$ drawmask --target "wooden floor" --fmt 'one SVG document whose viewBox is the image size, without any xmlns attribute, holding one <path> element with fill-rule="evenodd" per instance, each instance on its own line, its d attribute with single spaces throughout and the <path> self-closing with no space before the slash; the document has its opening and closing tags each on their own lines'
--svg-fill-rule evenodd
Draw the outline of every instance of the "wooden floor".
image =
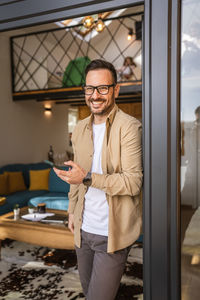
<svg viewBox="0 0 200 300">
<path fill-rule="evenodd" d="M 190 255 L 186 255 L 182 254 L 181 259 L 181 273 L 182 295 L 181 300 L 199 300 L 200 298 L 199 292 L 200 290 L 200 263 L 196 264 L 191 264 L 192 257 Z M 181 241 L 183 241 L 184 237 L 185 231 L 195 210 L 188 206 L 183 206 L 181 209 Z"/>
</svg>

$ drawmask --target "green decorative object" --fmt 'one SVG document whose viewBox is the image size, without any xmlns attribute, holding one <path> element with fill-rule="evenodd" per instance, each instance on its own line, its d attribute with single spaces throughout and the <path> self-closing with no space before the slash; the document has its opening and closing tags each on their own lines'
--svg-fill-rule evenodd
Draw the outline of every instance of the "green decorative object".
<svg viewBox="0 0 200 300">
<path fill-rule="evenodd" d="M 19 204 L 15 204 L 14 207 L 14 209 L 18 209 L 19 208 Z"/>
<path fill-rule="evenodd" d="M 84 57 L 79 57 L 69 62 L 69 63 L 64 73 L 62 83 L 63 87 L 81 86 L 85 84 L 85 78 L 84 74 L 86 66 L 92 61 L 86 56 Z"/>
</svg>

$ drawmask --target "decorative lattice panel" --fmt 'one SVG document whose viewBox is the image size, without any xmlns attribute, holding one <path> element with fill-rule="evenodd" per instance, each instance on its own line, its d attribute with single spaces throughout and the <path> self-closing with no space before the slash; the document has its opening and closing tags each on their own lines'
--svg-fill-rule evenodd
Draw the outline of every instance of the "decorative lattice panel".
<svg viewBox="0 0 200 300">
<path fill-rule="evenodd" d="M 135 16 L 126 16 L 109 19 L 104 20 L 105 28 L 101 33 L 97 33 L 95 28 L 88 31 L 86 35 L 82 34 L 82 25 L 70 26 L 44 32 L 40 32 L 11 38 L 13 69 L 13 88 L 14 92 L 25 91 L 50 89 L 63 87 L 63 75 L 68 76 L 68 80 L 69 86 L 80 86 L 79 82 L 84 82 L 83 64 L 81 68 L 79 63 L 75 64 L 71 62 L 87 57 L 90 60 L 100 58 L 112 62 L 118 71 L 119 81 L 121 81 L 120 74 L 120 69 L 123 65 L 125 57 L 130 56 L 134 61 L 136 65 L 131 78 L 129 81 L 134 81 L 141 80 L 141 27 L 136 28 L 141 20 L 141 15 Z M 132 30 L 132 39 L 128 41 L 127 36 L 131 28 Z M 73 71 L 75 75 L 69 74 Z M 68 72 L 65 71 L 68 66 Z M 72 66 L 70 70 L 70 62 Z M 80 80 L 77 80 L 78 76 Z"/>
</svg>

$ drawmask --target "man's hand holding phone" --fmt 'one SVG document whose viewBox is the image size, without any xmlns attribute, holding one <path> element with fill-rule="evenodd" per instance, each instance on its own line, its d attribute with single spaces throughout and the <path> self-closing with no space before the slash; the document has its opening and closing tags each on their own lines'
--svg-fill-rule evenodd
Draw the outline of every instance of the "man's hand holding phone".
<svg viewBox="0 0 200 300">
<path fill-rule="evenodd" d="M 64 165 L 69 167 L 69 169 L 68 171 L 61 169 L 61 170 L 56 167 L 53 167 L 54 170 L 58 177 L 62 179 L 64 181 L 70 184 L 80 184 L 84 181 L 83 180 L 87 173 L 87 171 L 86 171 L 77 164 L 72 161 L 66 161 L 68 162 L 64 162 Z"/>
</svg>

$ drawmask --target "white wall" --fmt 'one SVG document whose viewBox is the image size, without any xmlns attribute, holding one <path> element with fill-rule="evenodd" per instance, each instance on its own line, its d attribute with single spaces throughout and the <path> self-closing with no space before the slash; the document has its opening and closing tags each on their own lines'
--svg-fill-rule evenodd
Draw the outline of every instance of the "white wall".
<svg viewBox="0 0 200 300">
<path fill-rule="evenodd" d="M 10 56 L 9 39 L 5 34 L 0 34 L 0 116 L 0 166 L 9 163 L 25 163 L 41 161 L 47 159 L 47 155 L 50 145 L 53 145 L 55 152 L 64 152 L 68 147 L 69 142 L 67 129 L 68 107 L 67 105 L 54 105 L 52 108 L 52 116 L 48 117 L 44 115 L 43 103 L 30 100 L 15 102 L 12 101 L 11 78 Z"/>
</svg>

